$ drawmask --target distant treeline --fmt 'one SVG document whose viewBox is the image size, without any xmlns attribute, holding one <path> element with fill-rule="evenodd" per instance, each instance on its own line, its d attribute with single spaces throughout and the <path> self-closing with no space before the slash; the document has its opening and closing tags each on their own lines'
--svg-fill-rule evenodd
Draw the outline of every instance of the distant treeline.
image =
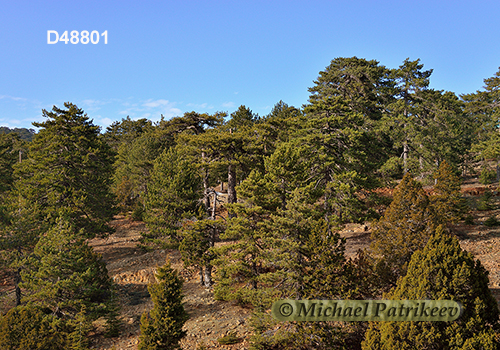
<svg viewBox="0 0 500 350">
<path fill-rule="evenodd" d="M 9 127 L 1 126 L 0 129 L 0 134 L 4 133 L 6 134 L 13 133 L 17 133 L 21 139 L 26 141 L 31 142 L 33 137 L 35 133 L 35 129 L 20 128 L 16 128 L 10 129 Z"/>
</svg>

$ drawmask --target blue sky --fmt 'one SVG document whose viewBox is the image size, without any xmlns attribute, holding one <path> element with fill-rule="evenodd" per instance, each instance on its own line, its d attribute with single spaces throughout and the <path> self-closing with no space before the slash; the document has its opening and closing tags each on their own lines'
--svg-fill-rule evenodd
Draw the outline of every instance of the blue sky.
<svg viewBox="0 0 500 350">
<path fill-rule="evenodd" d="M 354 56 L 376 60 L 390 68 L 397 68 L 408 56 L 412 61 L 420 57 L 425 69 L 433 69 L 431 88 L 453 91 L 458 94 L 473 92 L 483 87 L 483 79 L 493 76 L 500 65 L 500 1 L 386 1 L 382 0 L 318 1 L 178 1 L 0 1 L 0 126 L 31 128 L 32 121 L 43 121 L 41 111 L 70 101 L 83 109 L 95 123 L 104 127 L 127 116 L 158 121 L 162 113 L 167 119 L 191 111 L 213 113 L 217 111 L 233 112 L 242 104 L 263 117 L 280 100 L 298 108 L 308 102 L 308 88 L 333 58 Z M 56 30 L 60 35 L 67 30 L 108 32 L 108 44 L 103 43 L 103 36 L 98 44 L 47 44 L 47 30 Z"/>
</svg>

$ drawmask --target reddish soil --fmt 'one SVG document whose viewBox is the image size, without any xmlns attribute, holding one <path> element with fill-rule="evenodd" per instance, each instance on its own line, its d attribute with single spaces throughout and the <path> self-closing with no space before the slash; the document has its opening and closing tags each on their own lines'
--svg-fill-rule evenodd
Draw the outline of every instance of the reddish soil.
<svg viewBox="0 0 500 350">
<path fill-rule="evenodd" d="M 96 331 L 92 338 L 92 349 L 137 349 L 140 330 L 140 318 L 143 312 L 150 310 L 153 306 L 147 289 L 147 284 L 155 281 L 154 273 L 156 268 L 163 265 L 168 259 L 184 279 L 184 305 L 191 318 L 184 324 L 188 335 L 181 343 L 183 349 L 196 349 L 203 343 L 207 349 L 248 349 L 250 333 L 247 321 L 251 311 L 229 302 L 223 302 L 214 300 L 212 291 L 201 286 L 195 271 L 184 268 L 178 250 L 146 250 L 137 246 L 142 233 L 147 230 L 144 224 L 118 216 L 112 223 L 117 232 L 105 239 L 95 239 L 89 242 L 103 257 L 106 262 L 110 275 L 117 284 L 117 290 L 121 305 L 122 332 L 120 337 L 108 339 L 102 336 L 102 324 L 96 321 Z M 457 232 L 461 246 L 475 255 L 490 272 L 490 287 L 496 298 L 500 301 L 500 226 L 488 227 L 483 224 L 488 217 L 495 216 L 500 220 L 500 209 L 487 212 L 473 211 L 474 225 L 459 225 Z M 371 224 L 361 225 L 348 224 L 341 234 L 346 240 L 346 256 L 351 257 L 355 256 L 357 250 L 368 247 L 370 242 Z M 496 187 L 479 186 L 475 183 L 465 183 L 462 191 L 473 207 L 482 193 L 488 188 L 495 192 Z M 220 345 L 216 340 L 232 331 L 240 338 L 241 342 L 233 345 Z M 0 276 L 0 292 L 12 289 L 10 276 Z M 12 304 L 12 291 L 10 297 L 3 300 L 1 306 L 4 311 Z M 500 205 L 500 197 L 494 197 L 497 207 Z M 391 191 L 387 190 L 383 194 L 392 195 Z"/>
</svg>

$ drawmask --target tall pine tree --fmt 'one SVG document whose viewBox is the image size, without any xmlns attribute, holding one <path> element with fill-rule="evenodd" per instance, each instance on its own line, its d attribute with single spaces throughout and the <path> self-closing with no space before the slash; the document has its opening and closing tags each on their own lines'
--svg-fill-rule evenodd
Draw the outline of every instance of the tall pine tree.
<svg viewBox="0 0 500 350">
<path fill-rule="evenodd" d="M 30 144 L 28 158 L 16 166 L 16 175 L 22 178 L 16 183 L 16 188 L 19 194 L 26 199 L 28 205 L 35 204 L 39 205 L 40 215 L 37 220 L 49 220 L 52 224 L 62 208 L 78 229 L 83 229 L 82 233 L 85 237 L 89 238 L 110 233 L 112 229 L 108 224 L 115 212 L 114 207 L 114 197 L 111 192 L 112 177 L 113 171 L 112 167 L 114 154 L 100 136 L 100 127 L 94 125 L 84 112 L 72 103 L 65 103 L 66 109 L 61 109 L 54 106 L 51 112 L 43 110 L 43 115 L 47 121 L 32 124 L 40 129 Z"/>
</svg>

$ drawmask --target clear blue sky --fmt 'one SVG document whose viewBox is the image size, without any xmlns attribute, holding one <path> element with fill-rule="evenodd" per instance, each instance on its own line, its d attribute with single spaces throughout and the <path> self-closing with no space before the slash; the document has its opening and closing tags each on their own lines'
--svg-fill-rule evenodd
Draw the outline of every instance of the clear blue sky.
<svg viewBox="0 0 500 350">
<path fill-rule="evenodd" d="M 453 91 L 458 94 L 473 92 L 483 87 L 483 79 L 493 76 L 500 65 L 500 1 L 462 1 L 458 0 L 408 1 L 361 0 L 331 1 L 188 1 L 14 1 L 0 0 L 0 126 L 31 127 L 32 121 L 42 121 L 41 110 L 62 107 L 64 102 L 69 101 L 84 109 L 95 123 L 104 127 L 129 115 L 133 119 L 145 117 L 154 121 L 159 119 L 161 114 L 168 118 L 192 111 L 213 113 L 217 111 L 234 112 L 242 103 L 261 116 L 266 115 L 279 100 L 299 108 L 308 101 L 308 88 L 333 58 L 354 56 L 376 60 L 390 68 L 396 68 L 408 57 L 413 60 L 420 57 L 425 69 L 434 69 L 430 87 Z M 108 32 L 108 44 L 104 45 L 102 36 L 98 44 L 47 44 L 47 30 L 56 30 L 61 34 L 66 30 Z"/>
</svg>

